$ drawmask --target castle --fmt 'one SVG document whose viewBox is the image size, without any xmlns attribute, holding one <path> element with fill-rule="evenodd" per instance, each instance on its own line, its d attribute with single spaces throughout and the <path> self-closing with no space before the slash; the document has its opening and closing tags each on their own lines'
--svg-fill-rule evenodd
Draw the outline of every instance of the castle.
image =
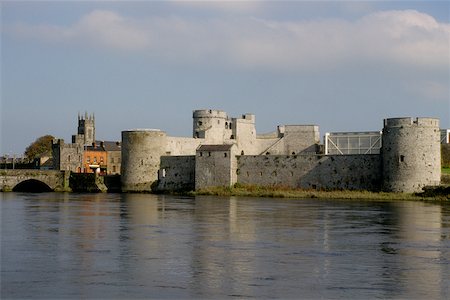
<svg viewBox="0 0 450 300">
<path fill-rule="evenodd" d="M 140 192 L 190 190 L 216 186 L 231 186 L 236 183 L 262 185 L 277 185 L 295 188 L 316 189 L 344 189 L 401 192 L 420 192 L 424 186 L 439 185 L 441 168 L 439 119 L 430 118 L 395 118 L 385 119 L 379 143 L 379 151 L 356 154 L 332 154 L 324 153 L 320 140 L 319 128 L 315 125 L 290 125 L 278 126 L 275 132 L 262 135 L 256 134 L 254 114 L 245 114 L 238 118 L 229 118 L 225 112 L 218 110 L 194 110 L 193 115 L 193 130 L 192 137 L 171 137 L 159 129 L 139 129 L 122 131 L 122 148 L 121 181 L 123 192 Z"/>
</svg>

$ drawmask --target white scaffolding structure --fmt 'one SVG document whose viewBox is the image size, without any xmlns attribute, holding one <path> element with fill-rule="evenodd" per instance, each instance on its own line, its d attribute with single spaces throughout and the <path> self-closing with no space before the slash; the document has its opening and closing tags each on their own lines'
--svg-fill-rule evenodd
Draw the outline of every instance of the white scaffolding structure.
<svg viewBox="0 0 450 300">
<path fill-rule="evenodd" d="M 446 144 L 450 143 L 450 129 L 441 129 L 440 134 L 441 132 L 441 144 Z"/>
<path fill-rule="evenodd" d="M 381 131 L 373 131 L 369 132 L 346 132 L 326 133 L 324 138 L 325 148 L 325 155 L 337 155 L 360 154 L 379 154 L 381 149 L 382 141 L 381 137 L 382 133 Z"/>
</svg>

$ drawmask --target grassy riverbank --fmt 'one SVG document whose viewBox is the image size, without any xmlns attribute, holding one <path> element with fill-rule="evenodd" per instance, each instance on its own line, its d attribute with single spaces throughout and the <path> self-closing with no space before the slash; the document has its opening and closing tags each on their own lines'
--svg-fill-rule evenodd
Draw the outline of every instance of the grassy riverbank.
<svg viewBox="0 0 450 300">
<path fill-rule="evenodd" d="M 192 196 L 199 195 L 228 196 L 253 197 L 263 197 L 286 198 L 308 198 L 331 199 L 355 199 L 378 200 L 408 200 L 431 201 L 450 201 L 450 195 L 429 195 L 425 196 L 409 193 L 394 193 L 380 192 L 360 191 L 338 190 L 312 190 L 294 189 L 285 187 L 275 186 L 268 187 L 251 185 L 240 185 L 240 184 L 233 187 L 219 187 L 207 188 L 187 193 Z"/>
</svg>

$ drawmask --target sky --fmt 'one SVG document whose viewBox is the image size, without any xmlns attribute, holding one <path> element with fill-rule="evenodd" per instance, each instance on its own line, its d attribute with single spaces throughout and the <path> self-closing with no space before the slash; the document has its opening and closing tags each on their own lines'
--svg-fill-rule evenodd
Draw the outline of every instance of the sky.
<svg viewBox="0 0 450 300">
<path fill-rule="evenodd" d="M 275 131 L 277 125 L 310 124 L 318 125 L 322 136 L 326 132 L 382 130 L 383 118 L 400 117 L 435 117 L 440 119 L 441 128 L 450 128 L 450 1 L 196 1 L 5 1 L 1 0 L 1 24 L 0 80 L 1 86 L 1 131 L 0 154 L 19 155 L 38 137 L 50 134 L 69 143 L 76 132 L 78 113 L 95 114 L 97 140 L 121 141 L 121 131 L 136 128 L 157 128 L 166 131 L 168 135 L 190 137 L 192 133 L 192 111 L 198 109 L 217 109 L 226 111 L 230 117 L 238 117 L 245 113 L 255 113 L 257 134 Z"/>
</svg>

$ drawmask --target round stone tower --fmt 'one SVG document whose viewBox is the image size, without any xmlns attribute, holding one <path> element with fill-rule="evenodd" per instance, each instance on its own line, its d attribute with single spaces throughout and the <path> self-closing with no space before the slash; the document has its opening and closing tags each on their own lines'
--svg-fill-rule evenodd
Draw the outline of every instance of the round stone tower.
<svg viewBox="0 0 450 300">
<path fill-rule="evenodd" d="M 166 144 L 166 133 L 160 130 L 150 129 L 135 129 L 137 130 L 122 131 L 122 142 L 121 183 L 123 192 L 148 192 L 152 190 L 152 185 L 158 178 L 158 173 L 160 166 L 160 156 L 165 154 Z"/>
<path fill-rule="evenodd" d="M 202 138 L 206 139 L 210 143 L 216 143 L 218 144 L 223 143 L 226 138 L 230 138 L 231 134 L 231 125 L 230 121 L 227 116 L 226 112 L 218 110 L 195 110 L 193 113 L 193 138 Z"/>
<path fill-rule="evenodd" d="M 441 168 L 440 147 L 440 137 L 439 120 L 434 118 L 418 118 L 415 120 L 409 118 L 395 118 L 385 119 L 382 137 L 382 160 L 383 190 L 391 192 L 420 192 L 424 186 L 440 185 Z"/>
</svg>

